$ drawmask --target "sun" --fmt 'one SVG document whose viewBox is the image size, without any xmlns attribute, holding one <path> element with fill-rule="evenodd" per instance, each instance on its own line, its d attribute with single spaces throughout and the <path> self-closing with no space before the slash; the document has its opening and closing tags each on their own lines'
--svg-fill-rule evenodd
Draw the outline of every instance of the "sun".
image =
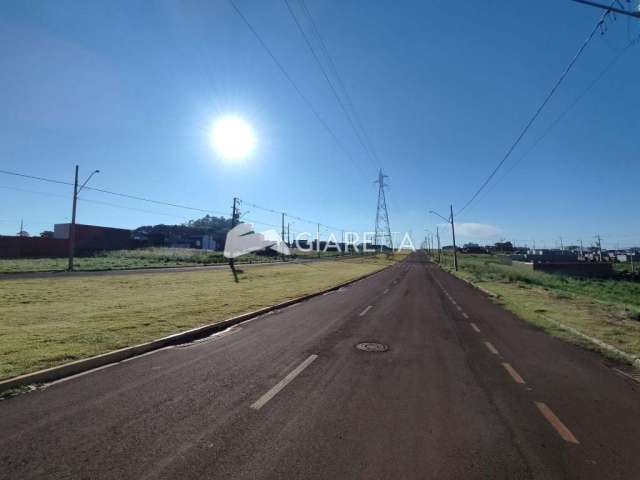
<svg viewBox="0 0 640 480">
<path fill-rule="evenodd" d="M 225 116 L 217 119 L 214 123 L 210 133 L 210 141 L 217 154 L 224 159 L 231 160 L 242 160 L 251 154 L 255 147 L 256 139 L 252 128 L 250 124 L 240 117 L 236 116 Z"/>
</svg>

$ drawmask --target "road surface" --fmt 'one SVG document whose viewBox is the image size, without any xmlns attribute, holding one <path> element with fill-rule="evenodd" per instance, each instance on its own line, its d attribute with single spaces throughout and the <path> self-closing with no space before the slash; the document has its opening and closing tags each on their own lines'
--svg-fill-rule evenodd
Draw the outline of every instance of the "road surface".
<svg viewBox="0 0 640 480">
<path fill-rule="evenodd" d="M 53 384 L 46 388 L 0 402 L 0 478 L 87 479 L 437 479 L 477 478 L 632 479 L 640 476 L 640 386 L 605 366 L 599 356 L 548 336 L 492 303 L 484 295 L 415 254 L 406 261 L 351 286 L 243 324 L 203 341 L 163 350 Z M 359 351 L 355 346 L 363 341 L 389 346 L 386 352 Z"/>
</svg>

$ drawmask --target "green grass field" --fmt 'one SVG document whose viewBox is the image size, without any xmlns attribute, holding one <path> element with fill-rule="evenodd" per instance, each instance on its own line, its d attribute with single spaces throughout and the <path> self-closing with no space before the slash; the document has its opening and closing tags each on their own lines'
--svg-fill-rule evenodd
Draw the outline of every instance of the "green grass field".
<svg viewBox="0 0 640 480">
<path fill-rule="evenodd" d="M 10 377 L 150 340 L 196 326 L 217 321 L 330 287 L 337 284 L 386 267 L 404 256 L 389 260 L 381 256 L 304 264 L 272 265 L 256 268 L 246 268 L 236 285 L 229 270 L 209 270 L 193 272 L 143 273 L 127 275 L 74 278 L 0 280 L 0 378 Z"/>
<path fill-rule="evenodd" d="M 579 278 L 532 271 L 524 268 L 508 265 L 505 258 L 497 255 L 464 255 L 459 255 L 459 276 L 497 295 L 497 301 L 521 317 L 543 328 L 552 334 L 577 343 L 589 348 L 593 346 L 560 329 L 547 319 L 552 318 L 577 329 L 583 333 L 599 339 L 633 355 L 640 356 L 640 283 L 624 280 Z M 451 271 L 451 257 L 443 258 L 443 264 Z"/>
<path fill-rule="evenodd" d="M 160 247 L 142 249 L 102 252 L 90 257 L 77 257 L 74 263 L 75 269 L 80 271 L 170 267 L 206 265 L 225 263 L 226 261 L 221 252 L 213 252 L 196 249 Z M 64 271 L 67 267 L 68 258 L 38 258 L 0 259 L 0 273 L 9 273 L 47 271 Z M 243 256 L 242 262 L 265 262 L 274 261 L 274 258 L 254 255 Z"/>
<path fill-rule="evenodd" d="M 227 262 L 222 253 L 184 248 L 155 247 L 142 249 L 102 252 L 90 257 L 76 257 L 74 262 L 75 270 L 80 271 L 113 270 L 150 268 L 198 266 L 222 264 Z M 63 271 L 67 269 L 68 259 L 64 258 L 38 258 L 0 259 L 0 273 Z M 260 256 L 251 254 L 242 257 L 237 263 L 259 263 L 280 261 L 279 257 Z M 316 252 L 302 252 L 293 250 L 293 257 L 306 258 L 315 258 L 319 256 Z M 321 252 L 320 257 L 325 258 L 337 257 L 343 255 L 336 252 Z"/>
</svg>

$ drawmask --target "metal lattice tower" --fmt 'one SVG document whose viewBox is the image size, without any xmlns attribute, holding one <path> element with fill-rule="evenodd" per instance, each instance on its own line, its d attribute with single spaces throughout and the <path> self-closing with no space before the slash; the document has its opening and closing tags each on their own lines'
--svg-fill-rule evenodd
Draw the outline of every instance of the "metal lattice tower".
<svg viewBox="0 0 640 480">
<path fill-rule="evenodd" d="M 378 180 L 375 181 L 379 186 L 377 208 L 375 226 L 374 245 L 379 246 L 380 250 L 382 250 L 383 246 L 387 246 L 391 249 L 393 249 L 393 244 L 389 220 L 385 192 L 384 188 L 389 185 L 385 183 L 384 179 L 389 177 L 383 173 L 381 169 L 379 171 Z"/>
</svg>

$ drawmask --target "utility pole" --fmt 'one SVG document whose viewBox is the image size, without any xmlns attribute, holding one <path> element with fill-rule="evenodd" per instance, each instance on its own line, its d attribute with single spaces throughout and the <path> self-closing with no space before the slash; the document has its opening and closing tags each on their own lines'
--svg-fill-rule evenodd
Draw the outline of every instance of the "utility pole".
<svg viewBox="0 0 640 480">
<path fill-rule="evenodd" d="M 437 243 L 438 259 L 438 263 L 441 263 L 441 250 L 440 245 L 439 228 L 440 227 L 436 226 L 436 233 Z"/>
<path fill-rule="evenodd" d="M 342 229 L 342 243 L 341 250 L 344 256 L 345 253 L 346 254 L 345 234 L 345 233 L 344 229 L 343 231 Z"/>
<path fill-rule="evenodd" d="M 321 256 L 320 251 L 320 225 L 318 222 L 317 227 L 317 241 L 316 239 L 317 254 L 318 258 Z"/>
<path fill-rule="evenodd" d="M 584 258 L 583 247 L 583 243 L 582 239 L 579 240 L 580 244 L 580 257 L 583 258 Z"/>
<path fill-rule="evenodd" d="M 290 223 L 287 223 L 287 244 L 289 248 L 291 248 L 290 237 Z"/>
<path fill-rule="evenodd" d="M 281 239 L 284 244 L 285 232 L 285 214 L 286 213 L 282 212 L 282 234 Z M 283 248 L 282 256 L 282 260 L 283 262 L 285 261 L 285 257 L 284 250 Z"/>
<path fill-rule="evenodd" d="M 79 165 L 75 165 L 75 175 L 72 208 L 72 216 L 69 228 L 68 243 L 69 247 L 68 270 L 73 272 L 74 266 L 75 244 L 76 236 L 75 232 L 76 222 L 76 211 L 78 195 L 92 177 L 94 175 L 101 171 L 95 169 L 79 187 L 78 186 Z"/>
<path fill-rule="evenodd" d="M 453 243 L 454 257 L 454 267 L 457 272 L 458 270 L 458 263 L 457 252 L 455 236 L 455 230 L 454 219 L 453 208 L 451 204 L 450 207 L 450 217 L 452 232 Z"/>
<path fill-rule="evenodd" d="M 238 198 L 234 196 L 233 201 L 232 211 L 231 224 L 231 230 L 237 225 L 239 219 L 238 202 Z M 235 267 L 234 258 L 229 258 L 229 265 L 234 277 L 235 282 L 238 283 L 239 281 Z"/>
<path fill-rule="evenodd" d="M 599 262 L 603 262 L 602 255 L 601 238 L 599 234 L 596 236 L 598 249 L 599 257 Z"/>
<path fill-rule="evenodd" d="M 69 249 L 68 260 L 68 271 L 73 271 L 74 267 L 75 241 L 76 208 L 77 206 L 78 182 L 79 166 L 75 165 L 75 171 L 73 196 L 72 205 L 72 213 L 71 222 L 69 226 L 68 237 L 68 245 Z"/>
<path fill-rule="evenodd" d="M 456 271 L 458 270 L 457 247 L 456 249 L 455 230 L 454 219 L 453 208 L 450 204 L 450 215 L 448 219 L 438 213 L 432 210 L 428 212 L 439 217 L 451 225 L 453 244 L 454 264 L 454 267 Z M 439 240 L 439 235 L 438 238 Z"/>
</svg>

